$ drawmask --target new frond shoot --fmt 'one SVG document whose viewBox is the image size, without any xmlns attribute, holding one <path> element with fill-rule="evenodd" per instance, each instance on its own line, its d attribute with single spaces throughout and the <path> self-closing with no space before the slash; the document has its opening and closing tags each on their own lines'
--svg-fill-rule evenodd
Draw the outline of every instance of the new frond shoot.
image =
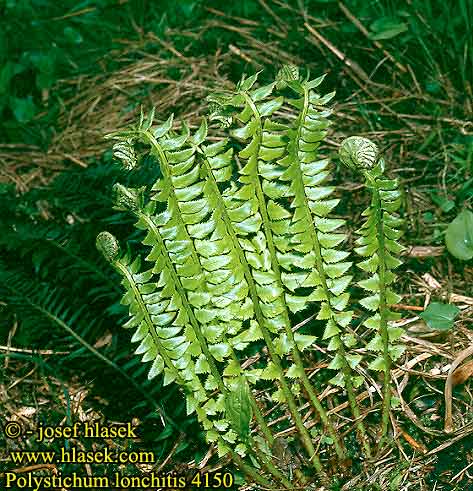
<svg viewBox="0 0 473 491">
<path fill-rule="evenodd" d="M 380 446 L 387 435 L 391 404 L 391 365 L 403 354 L 404 348 L 397 342 L 403 333 L 402 328 L 390 326 L 390 321 L 398 320 L 401 316 L 390 309 L 390 305 L 398 303 L 401 297 L 391 289 L 396 277 L 393 271 L 402 263 L 396 256 L 404 249 L 398 242 L 401 235 L 399 228 L 402 222 L 396 214 L 401 204 L 401 194 L 396 180 L 388 179 L 384 176 L 385 162 L 376 145 L 367 138 L 352 136 L 343 141 L 339 152 L 341 161 L 346 165 L 361 173 L 365 180 L 365 184 L 371 193 L 371 204 L 363 213 L 365 220 L 362 226 L 357 232 L 359 236 L 356 242 L 355 252 L 364 259 L 356 265 L 367 274 L 368 278 L 357 283 L 361 288 L 368 292 L 368 296 L 361 300 L 362 306 L 371 313 L 363 325 L 374 333 L 366 348 L 374 354 L 374 358 L 369 365 L 369 369 L 384 372 L 383 389 L 383 404 Z"/>
<path fill-rule="evenodd" d="M 347 238 L 345 221 L 331 216 L 340 201 L 330 180 L 330 161 L 319 148 L 329 130 L 331 111 L 327 106 L 334 94 L 321 95 L 317 90 L 325 77 L 303 78 L 296 66 L 283 67 L 273 83 L 257 86 L 258 73 L 242 80 L 232 93 L 209 95 L 210 120 L 219 123 L 227 135 L 222 139 L 210 138 L 206 119 L 194 132 L 184 123 L 177 131 L 172 114 L 164 123 L 154 124 L 154 110 L 133 128 L 113 134 L 115 156 L 132 172 L 139 172 L 142 155 L 159 167 L 159 179 L 141 188 L 114 187 L 116 207 L 133 215 L 142 234 L 141 253 L 121 253 L 118 241 L 106 231 L 97 236 L 97 246 L 122 277 L 123 303 L 129 307 L 130 318 L 124 327 L 133 330 L 132 342 L 139 344 L 134 352 L 150 363 L 149 378 L 164 376 L 164 386 L 173 382 L 181 385 L 189 414 L 196 412 L 209 444 L 215 444 L 220 457 L 228 454 L 250 479 L 265 487 L 292 488 L 325 479 L 327 455 L 334 453 L 342 464 L 346 457 L 345 443 L 320 394 L 328 383 L 339 399 L 348 398 L 344 420 L 352 418 L 351 431 L 356 431 L 361 448 L 367 457 L 371 456 L 370 440 L 356 395 L 364 380 L 360 368 L 364 363 L 352 329 L 353 307 L 348 290 L 353 284 L 349 252 L 341 249 Z M 398 300 L 391 288 L 398 259 L 398 220 L 394 215 L 400 202 L 396 182 L 383 178 L 384 163 L 371 141 L 348 139 L 341 148 L 342 161 L 361 170 L 373 195 L 355 251 L 368 258 L 358 265 L 372 276 L 359 284 L 374 294 L 361 302 L 374 313 L 364 324 L 376 332 L 367 348 L 376 355 L 368 367 L 384 373 L 384 401 L 382 434 L 386 436 L 390 404 L 390 366 L 403 352 L 396 343 L 401 331 L 388 325 L 394 317 L 388 306 Z M 290 433 L 296 438 L 286 449 L 306 457 L 298 460 L 297 484 L 276 452 L 282 435 Z M 331 359 L 327 371 L 310 378 L 315 343 L 324 345 Z M 316 321 L 303 330 L 294 329 L 296 322 L 316 312 Z"/>
</svg>

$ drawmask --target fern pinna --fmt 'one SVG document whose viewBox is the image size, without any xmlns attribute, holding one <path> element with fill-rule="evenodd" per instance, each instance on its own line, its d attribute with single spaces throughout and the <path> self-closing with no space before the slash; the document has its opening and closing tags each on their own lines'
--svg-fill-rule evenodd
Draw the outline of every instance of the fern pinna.
<svg viewBox="0 0 473 491">
<path fill-rule="evenodd" d="M 361 446 L 367 458 L 371 453 L 369 437 L 357 399 L 357 388 L 364 382 L 359 366 L 363 361 L 350 325 L 353 317 L 348 289 L 352 282 L 348 254 L 339 248 L 346 238 L 344 220 L 329 217 L 339 200 L 333 197 L 334 187 L 328 184 L 330 162 L 317 153 L 326 134 L 331 110 L 326 108 L 334 93 L 322 96 L 315 91 L 324 79 L 301 78 L 296 67 L 284 67 L 273 83 L 255 88 L 258 74 L 242 80 L 232 93 L 213 94 L 209 99 L 212 120 L 220 121 L 228 137 L 209 144 L 205 119 L 193 135 L 184 123 L 179 133 L 173 130 L 173 116 L 161 125 L 153 125 L 153 111 L 134 128 L 111 135 L 115 141 L 115 154 L 129 170 L 138 167 L 137 149 L 144 150 L 159 167 L 161 176 L 147 188 L 127 188 L 120 184 L 115 185 L 116 207 L 130 211 L 136 217 L 136 227 L 144 232 L 142 244 L 150 249 L 143 262 L 129 251 L 121 255 L 117 240 L 106 231 L 99 235 L 96 242 L 112 265 L 121 273 L 126 294 L 121 302 L 129 306 L 130 318 L 124 327 L 136 329 L 131 341 L 140 343 L 135 352 L 151 363 L 149 378 L 163 374 L 165 385 L 175 381 L 184 388 L 188 414 L 195 411 L 205 431 L 207 442 L 216 444 L 219 456 L 230 454 L 238 466 L 260 485 L 294 488 L 275 452 L 280 435 L 297 433 L 307 459 L 298 474 L 299 484 L 326 476 L 321 455 L 333 450 L 342 463 L 348 453 L 337 425 L 328 414 L 318 390 L 323 379 L 333 386 L 340 398 L 345 390 Z M 378 291 L 379 301 L 362 301 L 363 305 L 380 311 L 366 322 L 380 331 L 366 348 L 380 351 L 380 356 L 369 366 L 385 369 L 385 407 L 389 417 L 389 362 L 401 353 L 390 343 L 399 333 L 386 325 L 392 317 L 386 306 L 394 300 L 387 286 L 393 280 L 395 217 L 386 213 L 394 208 L 394 185 L 375 174 L 377 194 L 358 242 L 370 257 L 367 263 L 377 275 L 361 285 Z M 333 356 L 328 367 L 333 375 L 315 382 L 309 376 L 308 353 L 318 337 L 293 329 L 300 312 L 315 312 L 324 329 L 321 341 Z M 346 161 L 354 146 L 341 156 Z M 383 435 L 387 431 L 383 414 Z M 321 431 L 316 430 L 317 421 L 321 422 Z M 296 118 L 285 116 L 296 111 Z"/>
</svg>

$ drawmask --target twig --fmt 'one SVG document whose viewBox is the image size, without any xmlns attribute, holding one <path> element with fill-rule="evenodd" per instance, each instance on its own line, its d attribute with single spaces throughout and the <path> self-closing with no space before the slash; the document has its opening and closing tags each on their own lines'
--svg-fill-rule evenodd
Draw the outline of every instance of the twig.
<svg viewBox="0 0 473 491">
<path fill-rule="evenodd" d="M 278 24 L 285 33 L 287 33 L 287 28 L 285 24 L 281 18 L 268 6 L 264 0 L 258 0 L 258 2 L 266 11 L 272 17 L 273 17 Z"/>
<path fill-rule="evenodd" d="M 426 257 L 435 257 L 440 256 L 445 252 L 445 247 L 441 246 L 413 246 L 406 249 L 403 254 L 404 255 L 412 257 L 417 257 L 421 258 Z"/>
<path fill-rule="evenodd" d="M 252 63 L 252 60 L 237 47 L 232 44 L 229 44 L 229 49 L 238 56 L 242 58 L 245 61 L 249 63 Z"/>
<path fill-rule="evenodd" d="M 68 158 L 70 160 L 75 163 L 84 168 L 88 168 L 87 164 L 86 164 L 79 159 L 69 154 L 64 153 L 64 157 Z"/>
<path fill-rule="evenodd" d="M 467 348 L 461 352 L 455 359 L 452 363 L 450 368 L 448 374 L 445 386 L 445 419 L 444 430 L 446 433 L 450 433 L 454 431 L 453 427 L 452 414 L 452 400 L 453 378 L 453 374 L 457 367 L 467 358 L 473 354 L 473 345 Z"/>
<path fill-rule="evenodd" d="M 0 350 L 2 351 L 13 352 L 33 354 L 48 355 L 67 355 L 71 353 L 68 351 L 64 351 L 42 350 L 36 350 L 28 349 L 16 348 L 9 346 L 0 345 Z"/>
<path fill-rule="evenodd" d="M 370 39 L 369 33 L 362 23 L 354 16 L 342 2 L 339 2 L 339 7 L 350 21 L 369 39 Z M 405 73 L 407 72 L 407 69 L 401 64 L 385 49 L 383 47 L 380 42 L 376 40 L 372 40 L 373 44 L 379 49 L 381 49 L 383 53 L 389 60 L 395 64 L 398 69 Z"/>
<path fill-rule="evenodd" d="M 452 478 L 450 481 L 450 483 L 454 483 L 452 482 L 454 481 L 464 473 L 471 467 L 473 466 L 473 462 L 470 462 L 469 464 L 460 471 L 454 476 Z"/>
<path fill-rule="evenodd" d="M 349 58 L 345 55 L 336 47 L 307 23 L 304 23 L 304 27 L 318 40 L 324 44 L 331 52 L 348 67 L 359 77 L 365 81 L 369 81 L 369 78 L 365 71 L 355 62 Z"/>
<path fill-rule="evenodd" d="M 418 306 L 414 306 L 403 304 L 392 304 L 388 307 L 399 310 L 419 311 L 424 311 L 424 307 Z"/>
<path fill-rule="evenodd" d="M 464 438 L 473 433 L 473 424 L 469 424 L 462 428 L 462 430 L 459 434 L 431 450 L 424 456 L 426 457 L 438 453 L 454 444 L 458 441 Z"/>
<path fill-rule="evenodd" d="M 98 8 L 94 7 L 89 7 L 78 11 L 69 13 L 62 16 L 54 17 L 48 20 L 48 22 L 53 21 L 65 20 L 66 19 L 83 15 L 91 12 L 96 10 Z"/>
<path fill-rule="evenodd" d="M 9 354 L 11 346 L 11 341 L 16 332 L 18 325 L 17 321 L 15 321 L 12 327 L 9 331 L 8 335 L 7 344 L 6 348 L 7 354 L 5 357 L 4 366 L 5 369 L 7 369 L 9 364 Z"/>
<path fill-rule="evenodd" d="M 34 464 L 36 465 L 32 465 L 19 468 L 11 470 L 10 472 L 12 472 L 16 474 L 23 473 L 30 473 L 30 472 L 42 469 L 48 469 L 52 470 L 55 475 L 57 473 L 57 469 L 55 464 Z M 0 477 L 2 477 L 6 474 L 3 471 L 1 474 L 0 472 Z"/>
<path fill-rule="evenodd" d="M 401 435 L 413 449 L 424 454 L 428 451 L 426 447 L 421 443 L 420 443 L 404 430 L 400 427 L 398 425 L 398 430 Z"/>
</svg>

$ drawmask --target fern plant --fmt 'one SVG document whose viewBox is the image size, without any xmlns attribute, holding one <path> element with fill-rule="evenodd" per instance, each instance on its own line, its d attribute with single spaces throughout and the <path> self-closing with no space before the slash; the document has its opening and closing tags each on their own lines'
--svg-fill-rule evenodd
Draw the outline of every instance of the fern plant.
<svg viewBox="0 0 473 491">
<path fill-rule="evenodd" d="M 220 122 L 228 137 L 210 144 L 206 119 L 193 135 L 184 123 L 180 132 L 174 132 L 172 115 L 165 123 L 153 126 L 153 111 L 135 127 L 111 135 L 116 155 L 128 169 L 139 169 L 139 151 L 147 155 L 160 168 L 160 177 L 148 186 L 133 188 L 114 185 L 116 206 L 133 214 L 149 253 L 144 259 L 134 256 L 130 249 L 122 255 L 117 239 L 105 231 L 98 236 L 97 245 L 121 276 L 125 294 L 121 302 L 129 307 L 130 317 L 125 327 L 135 330 L 131 341 L 140 343 L 135 352 L 150 364 L 149 379 L 162 374 L 165 385 L 177 381 L 185 393 L 188 414 L 195 411 L 205 431 L 207 442 L 216 444 L 219 456 L 230 455 L 238 466 L 260 485 L 272 487 L 275 482 L 287 489 L 295 488 L 276 452 L 281 435 L 296 433 L 307 457 L 298 477 L 305 483 L 312 478 L 311 466 L 322 480 L 326 473 L 321 455 L 334 452 L 341 463 L 348 455 L 338 424 L 328 415 L 320 390 L 328 382 L 340 396 L 345 392 L 364 456 L 371 457 L 370 434 L 364 421 L 367 412 L 357 402 L 357 390 L 364 382 L 359 343 L 351 327 L 354 313 L 348 289 L 353 283 L 349 253 L 339 247 L 346 239 L 345 220 L 330 217 L 339 200 L 333 197 L 335 188 L 328 183 L 330 162 L 318 154 L 319 147 L 327 133 L 331 111 L 326 107 L 334 93 L 322 96 L 316 90 L 324 78 L 301 78 L 297 67 L 284 67 L 272 83 L 255 88 L 258 74 L 242 80 L 233 92 L 209 95 L 211 118 Z M 379 332 L 366 348 L 380 353 L 369 367 L 384 371 L 384 402 L 382 434 L 386 436 L 390 405 L 389 373 L 392 361 L 402 353 L 393 343 L 400 333 L 387 326 L 393 316 L 387 306 L 396 300 L 389 287 L 397 261 L 391 253 L 398 253 L 396 220 L 392 213 L 397 205 L 395 183 L 382 178 L 384 162 L 373 155 L 373 169 L 364 169 L 368 185 L 375 193 L 360 235 L 358 252 L 370 258 L 358 266 L 377 274 L 360 285 L 376 292 L 375 297 L 361 301 L 364 306 L 377 312 L 365 324 Z M 331 357 L 330 376 L 310 376 L 310 349 L 316 342 L 323 343 Z M 315 334 L 293 329 L 302 312 L 315 311 L 324 330 L 320 341 Z M 350 165 L 366 165 L 357 152 L 361 140 L 350 140 L 342 145 L 342 160 Z M 288 108 L 296 117 L 285 117 Z"/>
</svg>

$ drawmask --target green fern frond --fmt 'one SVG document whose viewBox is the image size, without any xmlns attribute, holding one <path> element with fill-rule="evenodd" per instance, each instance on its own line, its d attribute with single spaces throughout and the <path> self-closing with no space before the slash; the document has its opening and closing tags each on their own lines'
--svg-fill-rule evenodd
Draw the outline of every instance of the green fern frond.
<svg viewBox="0 0 473 491">
<path fill-rule="evenodd" d="M 164 413 L 162 409 L 138 382 L 134 376 L 129 375 L 125 369 L 120 366 L 113 360 L 92 346 L 88 340 L 90 333 L 100 322 L 88 313 L 88 307 L 85 303 L 78 307 L 71 305 L 67 292 L 58 288 L 50 288 L 47 284 L 37 283 L 17 270 L 10 270 L 7 265 L 0 261 L 0 297 L 9 307 L 14 309 L 22 323 L 22 327 L 27 329 L 31 328 L 35 332 L 41 332 L 39 328 L 43 327 L 42 332 L 48 332 L 47 339 L 56 338 L 56 347 L 61 342 L 67 341 L 70 347 L 71 340 L 85 350 L 117 372 L 136 388 L 149 403 L 154 408 L 161 413 L 166 421 L 174 425 L 172 418 Z M 79 350 L 75 350 L 69 357 L 76 356 Z"/>
<path fill-rule="evenodd" d="M 396 214 L 401 204 L 401 194 L 396 180 L 386 179 L 384 175 L 385 165 L 384 158 L 380 156 L 376 145 L 368 139 L 361 137 L 351 137 L 341 142 L 340 157 L 343 163 L 362 173 L 372 196 L 371 204 L 363 213 L 364 223 L 357 233 L 359 237 L 356 242 L 355 252 L 365 259 L 357 265 L 369 274 L 369 278 L 357 284 L 370 294 L 359 302 L 372 314 L 365 322 L 363 326 L 376 331 L 366 348 L 377 356 L 369 364 L 370 369 L 384 372 L 384 402 L 382 420 L 381 440 L 385 439 L 388 429 L 391 400 L 390 375 L 392 362 L 397 360 L 403 354 L 403 347 L 397 341 L 402 333 L 402 329 L 389 326 L 389 322 L 400 318 L 399 314 L 392 311 L 388 306 L 398 303 L 400 298 L 391 287 L 396 278 L 393 272 L 401 263 L 396 257 L 404 248 L 396 241 L 402 236 L 398 228 L 402 222 Z"/>
<path fill-rule="evenodd" d="M 337 353 L 329 368 L 338 372 L 329 382 L 347 389 L 351 409 L 356 420 L 361 416 L 355 395 L 355 390 L 363 381 L 362 377 L 353 375 L 353 371 L 361 361 L 361 356 L 348 354 L 347 349 L 353 348 L 353 337 L 344 332 L 352 318 L 353 312 L 348 310 L 349 294 L 346 290 L 350 284 L 352 277 L 346 274 L 352 263 L 345 261 L 349 254 L 336 248 L 347 239 L 339 230 L 346 222 L 328 217 L 340 200 L 331 198 L 334 188 L 328 185 L 329 161 L 318 156 L 318 147 L 326 135 L 331 111 L 324 107 L 335 94 L 321 96 L 313 90 L 323 82 L 323 76 L 313 80 L 291 80 L 286 83 L 295 94 L 289 103 L 299 110 L 299 115 L 293 128 L 288 131 L 288 155 L 277 162 L 284 170 L 279 178 L 290 183 L 286 196 L 292 197 L 291 207 L 294 211 L 286 230 L 279 240 L 281 247 L 279 259 L 282 265 L 286 264 L 286 287 L 295 292 L 304 287 L 312 287 L 313 291 L 305 297 L 307 302 L 320 302 L 320 309 L 316 319 L 326 321 L 323 339 L 329 340 L 328 349 Z M 370 452 L 363 423 L 359 422 L 356 426 L 368 456 Z M 281 258 L 289 258 L 285 264 Z"/>
</svg>

